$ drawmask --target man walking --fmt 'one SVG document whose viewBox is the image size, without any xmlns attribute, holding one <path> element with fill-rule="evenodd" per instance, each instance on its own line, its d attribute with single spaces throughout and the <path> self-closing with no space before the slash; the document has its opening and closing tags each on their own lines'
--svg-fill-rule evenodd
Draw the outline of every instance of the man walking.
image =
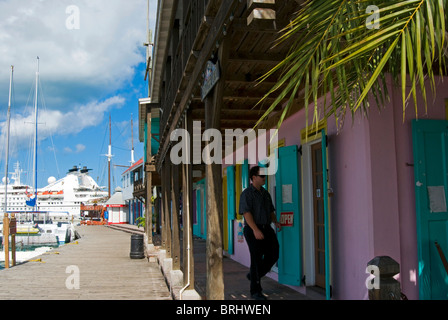
<svg viewBox="0 0 448 320">
<path fill-rule="evenodd" d="M 260 281 L 262 277 L 268 273 L 279 258 L 279 245 L 275 231 L 271 226 L 271 222 L 275 224 L 280 232 L 282 226 L 277 221 L 275 211 L 270 194 L 263 186 L 265 183 L 266 175 L 260 175 L 260 166 L 255 166 L 250 169 L 250 177 L 252 184 L 242 192 L 239 205 L 239 212 L 243 215 L 245 220 L 244 229 L 244 235 L 249 248 L 251 259 L 250 272 L 247 276 L 250 281 L 250 292 L 253 299 L 258 300 L 266 300 L 266 296 L 263 295 Z"/>
</svg>

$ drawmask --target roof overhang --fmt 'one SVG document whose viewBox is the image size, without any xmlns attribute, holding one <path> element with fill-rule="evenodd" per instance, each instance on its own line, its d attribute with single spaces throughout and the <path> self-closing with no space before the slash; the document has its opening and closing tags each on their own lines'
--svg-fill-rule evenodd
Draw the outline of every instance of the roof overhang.
<svg viewBox="0 0 448 320">
<path fill-rule="evenodd" d="M 168 40 L 171 32 L 171 27 L 173 23 L 176 12 L 177 5 L 176 4 L 178 0 L 159 0 L 158 3 L 157 21 L 155 35 L 154 53 L 152 63 L 153 64 L 152 71 L 152 76 L 150 90 L 150 95 L 155 103 L 159 102 L 160 96 L 160 86 L 163 73 L 163 69 L 167 55 L 167 51 L 169 46 Z"/>
<path fill-rule="evenodd" d="M 139 140 L 140 142 L 144 142 L 145 125 L 147 118 L 146 120 L 148 110 L 148 106 L 149 106 L 151 102 L 151 98 L 143 98 L 138 100 L 139 120 Z"/>
</svg>

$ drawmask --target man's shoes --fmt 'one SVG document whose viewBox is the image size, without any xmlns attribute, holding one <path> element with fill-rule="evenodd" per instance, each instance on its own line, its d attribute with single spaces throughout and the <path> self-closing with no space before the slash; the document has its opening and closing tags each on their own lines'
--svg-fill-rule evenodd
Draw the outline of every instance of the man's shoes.
<svg viewBox="0 0 448 320">
<path fill-rule="evenodd" d="M 258 292 L 256 293 L 251 295 L 252 299 L 257 300 L 267 300 L 267 297 L 260 292 Z"/>
</svg>

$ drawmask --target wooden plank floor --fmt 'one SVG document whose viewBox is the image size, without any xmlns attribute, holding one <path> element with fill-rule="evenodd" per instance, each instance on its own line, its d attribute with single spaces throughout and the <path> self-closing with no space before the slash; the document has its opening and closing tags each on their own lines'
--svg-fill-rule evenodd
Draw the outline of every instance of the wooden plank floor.
<svg viewBox="0 0 448 320">
<path fill-rule="evenodd" d="M 171 300 L 170 293 L 157 262 L 150 262 L 146 259 L 129 259 L 130 250 L 131 234 L 120 231 L 114 230 L 105 226 L 78 226 L 76 228 L 81 236 L 77 244 L 67 244 L 37 257 L 41 262 L 28 262 L 0 271 L 0 299 L 19 299 L 48 300 L 52 299 L 73 300 L 102 300 L 106 299 L 127 300 Z M 72 270 L 79 270 L 79 289 L 68 289 L 66 283 L 73 286 L 75 274 Z"/>
</svg>

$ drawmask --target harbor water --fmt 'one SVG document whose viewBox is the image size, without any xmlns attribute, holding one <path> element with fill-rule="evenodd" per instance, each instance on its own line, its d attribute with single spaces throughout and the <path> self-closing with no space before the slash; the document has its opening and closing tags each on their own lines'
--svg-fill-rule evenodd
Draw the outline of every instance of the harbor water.
<svg viewBox="0 0 448 320">
<path fill-rule="evenodd" d="M 16 264 L 20 264 L 33 259 L 41 255 L 46 252 L 53 250 L 59 247 L 59 244 L 47 245 L 24 245 L 16 244 Z M 0 270 L 3 270 L 5 267 L 5 252 L 3 244 L 0 247 Z M 11 244 L 9 247 L 9 261 L 11 267 L 12 261 L 12 257 Z"/>
</svg>

